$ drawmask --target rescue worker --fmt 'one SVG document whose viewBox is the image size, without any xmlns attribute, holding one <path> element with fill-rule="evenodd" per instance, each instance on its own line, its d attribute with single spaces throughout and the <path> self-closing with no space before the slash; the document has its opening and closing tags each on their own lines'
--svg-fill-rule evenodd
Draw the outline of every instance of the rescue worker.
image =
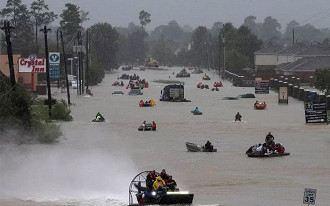
<svg viewBox="0 0 330 206">
<path fill-rule="evenodd" d="M 235 116 L 235 121 L 241 121 L 242 116 L 241 115 L 238 111 L 237 114 Z"/>
<path fill-rule="evenodd" d="M 269 132 L 266 137 L 265 140 L 266 146 L 267 148 L 275 146 L 274 137 L 271 133 L 272 132 Z"/>
<path fill-rule="evenodd" d="M 153 189 L 156 191 L 163 191 L 163 187 L 166 186 L 165 181 L 159 176 L 157 176 L 156 179 L 153 184 Z"/>
<path fill-rule="evenodd" d="M 196 107 L 194 111 L 194 113 L 199 113 L 200 112 L 198 107 Z"/>
<path fill-rule="evenodd" d="M 156 124 L 153 120 L 152 125 L 152 130 L 155 131 L 156 131 Z"/>
<path fill-rule="evenodd" d="M 213 144 L 212 146 L 211 142 L 207 141 L 207 142 L 204 147 L 205 150 L 209 152 L 212 152 L 213 150 Z"/>
</svg>

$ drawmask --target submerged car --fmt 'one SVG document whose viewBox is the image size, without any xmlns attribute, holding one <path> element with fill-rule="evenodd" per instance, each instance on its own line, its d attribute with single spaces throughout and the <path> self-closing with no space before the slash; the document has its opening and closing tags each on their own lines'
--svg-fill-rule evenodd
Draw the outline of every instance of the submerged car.
<svg viewBox="0 0 330 206">
<path fill-rule="evenodd" d="M 123 91 L 117 90 L 115 91 L 111 94 L 119 95 L 123 95 L 125 93 Z"/>
</svg>

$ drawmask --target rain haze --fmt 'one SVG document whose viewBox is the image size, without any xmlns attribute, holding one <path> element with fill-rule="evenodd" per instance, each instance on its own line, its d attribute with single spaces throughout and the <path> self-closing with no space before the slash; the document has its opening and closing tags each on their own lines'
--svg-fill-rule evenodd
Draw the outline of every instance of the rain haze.
<svg viewBox="0 0 330 206">
<path fill-rule="evenodd" d="M 0 206 L 125 206 L 150 205 L 237 206 L 249 205 L 262 206 L 300 206 L 304 203 L 326 206 L 330 201 L 330 0 L 66 0 L 0 0 Z M 312 196 L 317 189 L 317 198 L 303 195 L 306 187 Z"/>
<path fill-rule="evenodd" d="M 245 17 L 252 15 L 256 17 L 256 22 L 262 22 L 268 16 L 278 19 L 284 30 L 288 22 L 295 20 L 301 24 L 309 23 L 313 25 L 317 28 L 330 28 L 330 8 L 328 0 L 316 0 L 312 1 L 308 0 L 279 0 L 275 1 L 267 0 L 171 0 L 74 0 L 70 1 L 58 0 L 46 0 L 45 2 L 49 5 L 49 9 L 59 15 L 65 8 L 65 3 L 73 3 L 77 5 L 82 9 L 89 12 L 90 21 L 84 22 L 85 26 L 90 26 L 95 23 L 102 22 L 107 22 L 116 27 L 127 27 L 129 21 L 139 25 L 138 15 L 141 10 L 145 10 L 151 14 L 151 22 L 146 28 L 150 30 L 160 25 L 165 25 L 172 20 L 176 20 L 180 26 L 187 25 L 195 28 L 201 24 L 209 28 L 212 27 L 213 23 L 219 21 L 224 23 L 230 22 L 237 27 L 243 24 Z M 5 6 L 6 0 L 0 1 L 0 8 Z M 23 0 L 24 3 L 30 4 L 33 0 Z"/>
</svg>

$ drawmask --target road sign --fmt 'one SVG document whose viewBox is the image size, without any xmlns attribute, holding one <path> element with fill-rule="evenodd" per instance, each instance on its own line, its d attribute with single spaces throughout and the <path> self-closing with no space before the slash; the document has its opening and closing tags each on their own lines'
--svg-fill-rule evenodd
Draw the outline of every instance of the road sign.
<svg viewBox="0 0 330 206">
<path fill-rule="evenodd" d="M 49 70 L 49 76 L 51 79 L 55 79 L 60 78 L 60 68 L 61 67 L 57 66 L 50 65 Z"/>
<path fill-rule="evenodd" d="M 315 189 L 313 189 L 305 188 L 304 193 L 303 203 L 305 204 L 309 204 L 313 205 L 315 204 L 316 194 L 317 190 Z"/>
<path fill-rule="evenodd" d="M 49 65 L 60 65 L 60 53 L 58 52 L 49 52 Z"/>
</svg>

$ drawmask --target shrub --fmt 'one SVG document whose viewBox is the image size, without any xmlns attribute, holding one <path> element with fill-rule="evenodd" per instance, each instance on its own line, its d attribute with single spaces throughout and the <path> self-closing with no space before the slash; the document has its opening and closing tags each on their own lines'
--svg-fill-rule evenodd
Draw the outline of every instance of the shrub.
<svg viewBox="0 0 330 206">
<path fill-rule="evenodd" d="M 53 105 L 51 112 L 51 119 L 56 120 L 71 121 L 73 119 L 71 115 L 70 116 L 71 111 L 68 106 L 66 102 L 62 99 L 61 101 Z"/>
</svg>

